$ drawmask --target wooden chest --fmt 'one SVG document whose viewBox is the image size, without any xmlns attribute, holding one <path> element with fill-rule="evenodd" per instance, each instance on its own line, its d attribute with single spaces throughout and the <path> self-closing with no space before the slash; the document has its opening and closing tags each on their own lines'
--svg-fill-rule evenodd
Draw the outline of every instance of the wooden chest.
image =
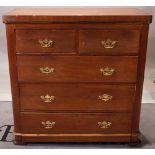
<svg viewBox="0 0 155 155">
<path fill-rule="evenodd" d="M 138 142 L 140 111 L 143 82 L 149 22 L 151 24 L 152 16 L 140 10 L 134 9 L 76 8 L 52 8 L 50 9 L 17 9 L 3 16 L 3 21 L 6 25 L 10 71 L 13 104 L 15 144 L 19 144 L 25 142 L 130 142 Z"/>
</svg>

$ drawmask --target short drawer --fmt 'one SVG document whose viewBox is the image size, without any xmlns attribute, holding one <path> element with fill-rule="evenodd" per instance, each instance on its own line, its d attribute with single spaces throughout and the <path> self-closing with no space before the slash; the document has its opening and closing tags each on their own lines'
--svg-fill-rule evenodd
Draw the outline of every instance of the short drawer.
<svg viewBox="0 0 155 155">
<path fill-rule="evenodd" d="M 75 31 L 71 30 L 49 30 L 51 29 L 43 30 L 32 30 L 29 29 L 25 30 L 17 30 L 16 33 L 16 52 L 19 53 L 51 53 L 49 54 L 56 53 L 74 53 L 75 51 Z"/>
<path fill-rule="evenodd" d="M 38 81 L 59 82 L 135 82 L 136 80 L 137 66 L 137 60 L 138 60 L 136 56 L 129 56 L 131 57 L 123 56 L 94 56 L 96 57 L 88 56 L 84 56 L 86 57 L 80 56 L 58 56 L 60 57 L 52 56 L 19 56 L 17 57 L 18 65 L 18 77 L 19 81 L 29 81 L 34 82 Z"/>
<path fill-rule="evenodd" d="M 82 113 L 21 113 L 21 127 L 22 133 L 30 133 L 41 134 L 60 133 L 58 134 L 65 133 L 71 134 L 74 133 L 81 133 L 85 134 L 94 133 L 112 134 L 119 133 L 130 133 L 131 131 L 131 117 L 130 115 L 120 114 L 115 114 L 91 113 L 84 114 Z"/>
<path fill-rule="evenodd" d="M 69 84 L 71 83 L 65 84 L 49 84 L 43 83 L 45 84 L 21 84 L 20 87 L 20 102 L 21 110 L 23 111 L 28 110 L 33 111 L 37 110 L 48 111 L 62 110 L 69 111 L 106 111 L 104 112 L 110 111 L 114 112 L 116 111 L 127 112 L 131 112 L 132 110 L 132 106 L 134 101 L 135 87 L 134 85 L 114 85 L 92 84 Z"/>
<path fill-rule="evenodd" d="M 80 54 L 95 55 L 125 55 L 131 54 L 135 55 L 138 54 L 139 49 L 140 31 L 138 30 L 113 30 L 109 29 L 111 30 L 80 30 L 79 35 L 79 52 Z"/>
</svg>

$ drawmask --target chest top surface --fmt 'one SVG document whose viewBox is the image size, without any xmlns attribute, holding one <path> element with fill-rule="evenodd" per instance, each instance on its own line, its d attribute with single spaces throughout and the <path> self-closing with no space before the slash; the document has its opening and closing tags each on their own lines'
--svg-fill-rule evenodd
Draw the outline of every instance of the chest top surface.
<svg viewBox="0 0 155 155">
<path fill-rule="evenodd" d="M 19 8 L 12 11 L 8 13 L 3 16 L 3 22 L 6 23 L 44 23 L 65 22 L 139 22 L 150 23 L 152 20 L 152 16 L 149 14 L 139 9 L 127 8 L 106 8 L 96 7 L 92 8 L 88 7 L 81 7 L 83 8 L 77 7 L 73 7 L 71 8 Z"/>
</svg>

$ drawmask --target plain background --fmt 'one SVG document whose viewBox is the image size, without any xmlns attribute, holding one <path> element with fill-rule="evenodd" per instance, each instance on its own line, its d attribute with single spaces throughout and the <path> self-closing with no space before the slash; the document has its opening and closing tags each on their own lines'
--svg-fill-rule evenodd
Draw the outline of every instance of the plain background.
<svg viewBox="0 0 155 155">
<path fill-rule="evenodd" d="M 0 9 L 1 22 L 0 23 L 0 101 L 11 101 L 11 100 L 10 81 L 9 76 L 8 64 L 7 53 L 6 36 L 5 31 L 5 26 L 2 22 L 2 15 L 18 7 L 5 7 L 1 6 Z M 155 72 L 153 67 L 155 64 L 155 51 L 154 53 L 155 45 L 155 21 L 153 18 L 153 21 L 151 25 L 150 26 L 149 36 L 148 43 L 148 48 L 146 66 L 145 79 L 143 95 L 143 103 L 155 103 L 155 90 L 153 82 L 155 79 Z M 136 8 L 142 9 L 150 13 L 154 16 L 155 16 L 155 7 L 153 6 L 146 6 L 142 7 L 133 7 Z"/>
</svg>

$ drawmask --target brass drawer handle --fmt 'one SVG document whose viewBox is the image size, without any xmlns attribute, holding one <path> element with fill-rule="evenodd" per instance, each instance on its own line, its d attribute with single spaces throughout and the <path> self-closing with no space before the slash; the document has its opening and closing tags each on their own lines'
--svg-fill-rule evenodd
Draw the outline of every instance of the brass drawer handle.
<svg viewBox="0 0 155 155">
<path fill-rule="evenodd" d="M 102 68 L 100 68 L 100 72 L 105 76 L 109 76 L 114 75 L 112 74 L 116 71 L 115 70 L 114 68 L 111 68 L 107 66 L 108 67 Z"/>
<path fill-rule="evenodd" d="M 45 129 L 49 129 L 54 127 L 56 123 L 52 121 L 46 120 L 48 121 L 42 122 L 41 123 Z"/>
<path fill-rule="evenodd" d="M 48 103 L 54 102 L 53 101 L 57 98 L 54 96 L 49 96 L 48 94 L 44 95 L 46 96 L 42 95 L 39 97 L 41 98 L 43 102 Z"/>
<path fill-rule="evenodd" d="M 104 129 L 108 128 L 113 124 L 111 122 L 103 121 L 101 122 L 97 122 L 97 124 L 98 124 L 100 128 Z"/>
<path fill-rule="evenodd" d="M 105 40 L 107 41 L 101 41 L 101 46 L 102 44 L 104 48 L 109 49 L 116 47 L 116 46 L 118 42 L 119 41 L 114 41 L 110 39 Z"/>
<path fill-rule="evenodd" d="M 100 95 L 97 97 L 101 100 L 106 102 L 112 100 L 113 96 L 106 94 L 102 94 L 104 95 Z"/>
<path fill-rule="evenodd" d="M 40 69 L 41 73 L 45 74 L 49 74 L 54 72 L 54 68 L 45 67 L 41 67 Z"/>
<path fill-rule="evenodd" d="M 41 47 L 46 48 L 52 47 L 54 43 L 54 41 L 50 40 L 49 40 L 46 38 L 42 40 L 38 40 L 39 44 L 40 42 Z"/>
</svg>

